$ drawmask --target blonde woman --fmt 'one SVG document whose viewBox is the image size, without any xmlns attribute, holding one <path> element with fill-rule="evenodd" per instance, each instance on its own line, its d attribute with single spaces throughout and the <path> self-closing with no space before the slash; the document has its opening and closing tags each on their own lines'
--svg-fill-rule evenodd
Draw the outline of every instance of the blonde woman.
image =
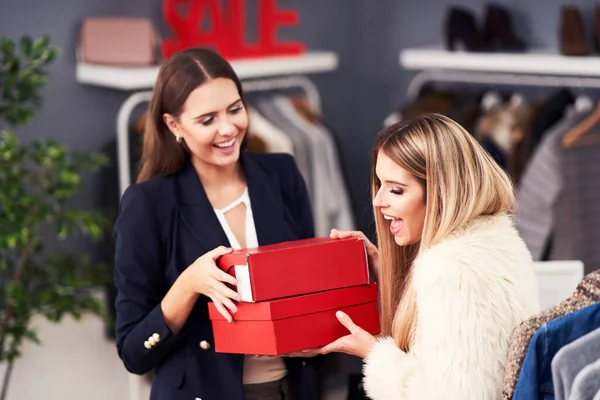
<svg viewBox="0 0 600 400">
<path fill-rule="evenodd" d="M 350 334 L 321 349 L 322 353 L 343 352 L 364 358 L 364 384 L 367 394 L 374 400 L 402 399 L 407 400 L 492 400 L 501 398 L 501 386 L 509 336 L 518 323 L 538 310 L 538 295 L 530 253 L 515 230 L 510 216 L 515 207 L 515 197 L 510 179 L 487 154 L 471 135 L 455 122 L 441 115 L 427 115 L 396 124 L 378 134 L 373 153 L 373 200 L 379 248 L 367 241 L 371 263 L 378 273 L 380 292 L 382 335 L 376 338 L 355 325 L 346 314 L 338 313 L 338 317 Z M 361 232 L 332 231 L 331 237 L 364 236 Z"/>
</svg>

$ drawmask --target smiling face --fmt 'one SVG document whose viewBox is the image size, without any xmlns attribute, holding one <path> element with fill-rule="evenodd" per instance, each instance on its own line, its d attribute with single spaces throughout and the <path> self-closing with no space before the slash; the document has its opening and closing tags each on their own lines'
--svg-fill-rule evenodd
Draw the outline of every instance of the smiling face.
<svg viewBox="0 0 600 400">
<path fill-rule="evenodd" d="M 389 229 L 399 247 L 418 243 L 421 239 L 425 219 L 426 209 L 423 187 L 415 177 L 396 163 L 382 151 L 380 150 L 377 157 L 376 174 L 380 185 L 373 202 L 377 212 L 381 212 L 389 223 Z"/>
<path fill-rule="evenodd" d="M 170 130 L 176 137 L 181 136 L 196 161 L 205 165 L 223 167 L 236 163 L 239 157 L 241 144 L 248 128 L 248 117 L 236 86 L 232 80 L 224 78 L 218 78 L 210 80 L 193 90 L 185 101 L 181 114 L 177 117 L 166 113 L 163 118 Z"/>
</svg>

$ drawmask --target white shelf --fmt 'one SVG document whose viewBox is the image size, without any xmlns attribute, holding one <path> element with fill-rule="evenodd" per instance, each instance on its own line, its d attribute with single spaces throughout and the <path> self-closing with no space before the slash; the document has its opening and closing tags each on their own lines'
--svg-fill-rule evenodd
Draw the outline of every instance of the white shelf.
<svg viewBox="0 0 600 400">
<path fill-rule="evenodd" d="M 439 69 L 522 74 L 536 74 L 593 77 L 600 76 L 600 57 L 577 57 L 565 56 L 550 52 L 506 53 L 491 53 L 451 52 L 437 48 L 417 48 L 413 49 L 407 49 L 400 52 L 399 61 L 401 66 L 407 69 Z"/>
<path fill-rule="evenodd" d="M 338 55 L 333 52 L 313 52 L 298 56 L 282 56 L 251 59 L 241 59 L 230 61 L 240 79 L 247 79 L 285 75 L 317 73 L 335 70 L 338 65 Z M 143 90 L 152 88 L 160 67 L 129 68 L 115 67 L 82 63 L 78 63 L 76 70 L 77 81 L 86 84 L 124 90 Z"/>
</svg>

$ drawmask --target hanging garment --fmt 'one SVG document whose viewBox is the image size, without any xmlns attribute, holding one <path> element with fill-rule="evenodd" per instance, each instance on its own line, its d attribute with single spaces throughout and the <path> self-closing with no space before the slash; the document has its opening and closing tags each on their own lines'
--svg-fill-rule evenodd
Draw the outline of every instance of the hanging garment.
<svg viewBox="0 0 600 400">
<path fill-rule="evenodd" d="M 568 400 L 587 400 L 591 399 L 596 400 L 600 400 L 600 358 L 598 360 L 584 367 L 578 375 L 577 375 L 573 384 L 573 390 Z"/>
<path fill-rule="evenodd" d="M 552 378 L 551 361 L 558 351 L 564 346 L 600 327 L 600 303 L 595 303 L 586 307 L 543 324 L 533 336 L 519 376 L 513 397 L 514 400 L 541 400 L 554 396 Z"/>
<path fill-rule="evenodd" d="M 519 126 L 520 134 L 518 138 L 516 138 L 512 151 L 508 159 L 508 173 L 517 185 L 519 184 L 524 170 L 529 163 L 531 155 L 533 152 L 533 124 L 545 102 L 542 98 L 531 102 L 529 109 L 524 115 L 521 115 Z"/>
<path fill-rule="evenodd" d="M 512 144 L 513 128 L 516 123 L 516 116 L 509 110 L 501 106 L 487 112 L 478 119 L 473 134 L 486 150 L 503 169 L 507 170 L 507 159 L 512 149 Z"/>
<path fill-rule="evenodd" d="M 530 250 L 534 261 L 543 260 L 544 251 L 555 225 L 554 221 L 555 213 L 555 205 L 563 189 L 562 168 L 560 156 L 562 149 L 560 143 L 563 136 L 572 128 L 589 116 L 590 112 L 568 112 L 566 116 L 546 134 L 525 170 L 520 183 L 517 198 L 518 207 L 515 219 L 517 229 Z"/>
<path fill-rule="evenodd" d="M 552 375 L 555 399 L 558 400 L 567 400 L 571 398 L 571 389 L 576 376 L 588 365 L 600 359 L 600 329 L 597 329 L 592 332 L 585 335 L 560 349 L 551 361 Z M 586 397 L 588 399 L 594 395 Z"/>
<path fill-rule="evenodd" d="M 569 89 L 560 89 L 546 100 L 535 117 L 533 121 L 531 129 L 532 145 L 532 151 L 536 151 L 535 150 L 548 130 L 560 120 L 562 119 L 568 106 L 573 104 L 575 102 L 575 98 Z"/>
<path fill-rule="evenodd" d="M 445 115 L 452 119 L 465 128 L 468 132 L 472 134 L 474 133 L 476 124 L 478 119 L 482 114 L 481 101 L 482 94 L 479 91 L 473 92 L 466 91 L 466 92 L 458 94 L 451 107 L 445 113 Z"/>
<path fill-rule="evenodd" d="M 279 115 L 280 120 L 284 121 L 288 126 L 293 127 L 293 131 L 305 137 L 309 146 L 311 157 L 312 183 L 312 193 L 311 197 L 315 227 L 315 233 L 317 237 L 329 236 L 331 228 L 329 218 L 329 211 L 328 202 L 332 200 L 330 188 L 331 182 L 329 178 L 326 145 L 323 138 L 316 132 L 311 129 L 307 129 L 305 124 L 299 124 L 297 119 L 290 117 L 290 113 L 287 107 L 286 98 L 282 96 L 273 96 L 269 101 Z"/>
<path fill-rule="evenodd" d="M 586 307 L 600 301 L 600 271 L 595 271 L 585 276 L 579 284 L 573 294 L 570 298 L 522 322 L 513 332 L 510 340 L 507 363 L 505 367 L 505 372 L 503 394 L 503 399 L 508 400 L 513 399 L 513 396 L 525 358 L 529 348 L 531 339 L 542 325 L 555 319 Z"/>
<path fill-rule="evenodd" d="M 339 161 L 340 167 L 344 182 L 344 185 L 350 193 L 351 184 L 352 182 L 350 178 L 351 174 L 349 167 L 350 165 L 343 156 L 343 148 L 342 144 L 343 140 L 340 132 L 335 129 L 328 121 L 323 119 L 320 123 L 330 134 L 330 136 L 333 140 L 339 157 Z M 356 210 L 355 203 L 352 197 L 349 192 L 349 197 L 350 205 L 351 209 Z"/>
<path fill-rule="evenodd" d="M 428 113 L 433 113 L 446 114 L 452 107 L 457 97 L 456 93 L 448 91 L 440 91 L 428 88 L 423 88 L 418 98 L 412 102 L 401 107 L 399 114 L 401 119 L 406 119 Z"/>
<path fill-rule="evenodd" d="M 334 152 L 337 158 L 337 163 L 342 174 L 343 180 L 342 186 L 350 189 L 350 172 L 343 156 L 342 142 L 342 138 L 335 128 L 330 124 L 327 121 L 320 112 L 315 109 L 306 95 L 296 95 L 287 97 L 290 101 L 299 115 L 308 123 L 312 125 L 316 125 L 319 129 L 324 129 L 327 139 L 331 141 L 335 147 Z M 354 204 L 350 195 L 348 199 L 351 209 L 354 209 Z"/>
<path fill-rule="evenodd" d="M 256 136 L 261 138 L 265 142 L 267 147 L 266 151 L 276 153 L 285 153 L 294 155 L 294 148 L 292 140 L 284 133 L 265 118 L 256 110 L 249 106 L 247 110 L 249 121 L 249 132 Z"/>
<path fill-rule="evenodd" d="M 293 144 L 296 163 L 300 172 L 306 183 L 310 198 L 312 203 L 314 192 L 314 174 L 312 170 L 313 160 L 313 155 L 309 140 L 301 129 L 298 128 L 286 120 L 277 109 L 270 98 L 266 97 L 260 99 L 256 102 L 255 106 L 259 113 L 269 120 L 271 124 L 286 134 Z"/>
<path fill-rule="evenodd" d="M 560 232 L 568 235 L 574 256 L 584 263 L 584 272 L 589 272 L 600 269 L 600 162 L 600 143 L 573 145 L 563 150 L 562 159 L 565 187 L 565 192 L 571 212 L 571 229 L 567 232 Z M 600 126 L 595 126 L 592 131 L 586 133 L 587 137 L 593 135 L 600 139 Z"/>
<path fill-rule="evenodd" d="M 326 130 L 321 126 L 309 123 L 299 115 L 289 98 L 281 96 L 273 97 L 274 103 L 285 118 L 303 130 L 311 140 L 313 144 L 314 164 L 316 193 L 313 205 L 315 212 L 315 228 L 317 236 L 328 236 L 332 228 L 343 230 L 354 230 L 355 226 L 347 189 L 344 185 L 344 181 L 339 164 L 339 158 L 333 141 Z"/>
</svg>

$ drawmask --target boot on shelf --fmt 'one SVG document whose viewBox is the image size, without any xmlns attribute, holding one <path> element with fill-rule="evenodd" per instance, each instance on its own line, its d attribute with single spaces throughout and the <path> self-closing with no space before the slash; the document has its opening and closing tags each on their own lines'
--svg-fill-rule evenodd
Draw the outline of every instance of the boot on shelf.
<svg viewBox="0 0 600 400">
<path fill-rule="evenodd" d="M 488 3 L 486 7 L 484 27 L 484 34 L 487 40 L 497 51 L 516 52 L 520 52 L 526 49 L 525 43 L 515 35 L 511 18 L 506 8 L 494 3 Z"/>
<path fill-rule="evenodd" d="M 562 5 L 561 12 L 559 34 L 560 50 L 561 54 L 568 56 L 585 56 L 590 55 L 590 48 L 587 41 L 583 24 L 583 19 L 580 10 L 574 6 L 570 5 Z"/>
<path fill-rule="evenodd" d="M 475 17 L 470 11 L 463 7 L 459 6 L 453 6 L 449 8 L 444 25 L 444 32 L 446 47 L 449 51 L 462 50 L 477 52 L 484 52 L 491 51 L 491 47 L 481 31 L 477 26 Z"/>
</svg>

